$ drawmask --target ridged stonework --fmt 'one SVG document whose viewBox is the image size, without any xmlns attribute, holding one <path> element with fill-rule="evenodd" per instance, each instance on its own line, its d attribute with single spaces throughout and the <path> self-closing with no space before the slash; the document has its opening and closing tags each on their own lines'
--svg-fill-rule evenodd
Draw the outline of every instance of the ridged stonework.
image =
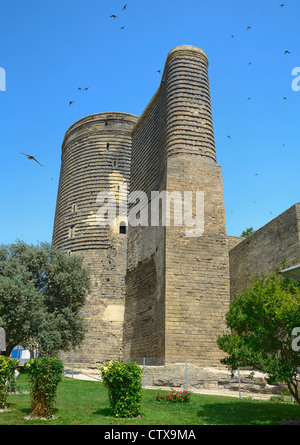
<svg viewBox="0 0 300 445">
<path fill-rule="evenodd" d="M 76 363 L 82 362 L 83 366 L 91 366 L 102 359 L 104 355 L 113 359 L 119 359 L 122 353 L 122 337 L 125 296 L 125 284 L 127 241 L 127 233 L 120 233 L 120 224 L 128 224 L 125 218 L 123 222 L 117 218 L 114 227 L 100 225 L 97 216 L 101 203 L 97 202 L 98 192 L 109 191 L 114 193 L 117 204 L 121 186 L 125 183 L 129 185 L 130 177 L 131 147 L 131 130 L 138 117 L 125 113 L 100 113 L 83 118 L 71 126 L 66 133 L 62 146 L 61 168 L 53 235 L 53 244 L 71 253 L 83 255 L 86 264 L 92 272 L 92 290 L 88 297 L 83 313 L 88 329 L 85 342 L 80 352 L 76 352 Z"/>
<path fill-rule="evenodd" d="M 188 226 L 183 218 L 183 226 L 174 225 L 174 212 L 170 206 L 170 226 L 129 227 L 125 314 L 124 323 L 124 357 L 141 362 L 144 356 L 154 364 L 164 364 L 181 362 L 187 359 L 202 366 L 219 367 L 222 354 L 215 341 L 225 328 L 225 314 L 229 307 L 229 273 L 228 242 L 226 234 L 222 176 L 221 166 L 216 164 L 216 155 L 210 98 L 207 57 L 201 49 L 190 46 L 181 46 L 173 49 L 168 55 L 160 87 L 150 102 L 134 128 L 132 138 L 131 190 L 143 190 L 150 200 L 147 208 L 151 208 L 151 191 L 179 193 L 183 200 L 185 192 L 191 192 L 194 200 L 193 212 L 194 218 L 196 192 L 204 193 L 203 231 L 199 230 L 199 235 L 192 237 L 186 236 Z M 183 216 L 183 207 L 176 211 Z M 166 209 L 161 211 L 166 214 Z"/>
<path fill-rule="evenodd" d="M 88 331 L 80 358 L 85 369 L 105 358 L 111 360 L 121 358 L 135 360 L 141 363 L 144 357 L 156 364 L 176 363 L 187 360 L 206 366 L 220 366 L 221 354 L 216 345 L 216 338 L 225 329 L 225 316 L 229 303 L 229 276 L 228 243 L 225 228 L 223 190 L 221 166 L 217 166 L 208 75 L 208 59 L 201 49 L 191 46 L 181 46 L 169 51 L 160 86 L 140 118 L 124 113 L 101 113 L 83 118 L 70 127 L 63 140 L 61 172 L 54 228 L 53 243 L 72 253 L 83 254 L 86 263 L 93 271 L 93 288 L 84 310 Z M 204 231 L 197 237 L 186 237 L 187 224 L 184 220 L 182 226 L 175 225 L 172 211 L 169 226 L 151 224 L 151 192 L 179 192 L 183 198 L 185 191 L 192 192 L 194 201 L 196 191 L 204 192 Z M 148 197 L 148 225 L 133 227 L 129 221 L 127 234 L 119 233 L 120 219 L 116 219 L 115 227 L 100 227 L 97 221 L 99 206 L 97 196 L 100 191 L 112 191 L 118 196 L 118 187 L 126 182 L 130 192 L 143 191 Z M 78 353 L 75 360 L 78 367 Z"/>
</svg>

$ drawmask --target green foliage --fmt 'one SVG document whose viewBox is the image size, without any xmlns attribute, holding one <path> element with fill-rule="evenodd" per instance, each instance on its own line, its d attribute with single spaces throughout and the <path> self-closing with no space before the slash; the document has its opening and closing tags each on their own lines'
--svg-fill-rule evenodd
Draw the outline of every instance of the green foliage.
<svg viewBox="0 0 300 445">
<path fill-rule="evenodd" d="M 85 297 L 90 287 L 90 279 L 88 271 L 83 265 L 83 259 L 75 255 L 68 256 L 63 250 L 52 247 L 47 243 L 43 243 L 37 246 L 28 245 L 21 241 L 7 246 L 0 245 L 0 325 L 5 329 L 7 346 L 5 355 L 9 356 L 12 350 L 18 343 L 26 347 L 31 344 L 38 345 L 40 350 L 43 354 L 54 355 L 59 350 L 72 350 L 83 341 L 85 330 L 80 311 L 85 302 Z"/>
<path fill-rule="evenodd" d="M 122 362 L 111 362 L 100 367 L 104 384 L 107 386 L 109 394 L 110 407 L 114 416 L 117 417 L 134 417 L 140 415 L 142 387 L 142 375 L 143 371 L 141 367 L 134 362 Z"/>
<path fill-rule="evenodd" d="M 248 227 L 245 231 L 244 230 L 240 236 L 246 238 L 253 233 L 254 233 L 254 231 L 252 225 L 249 229 Z"/>
<path fill-rule="evenodd" d="M 15 378 L 14 374 L 16 369 L 18 368 L 19 364 L 18 360 L 9 358 L 2 355 L 0 355 L 0 409 L 5 409 L 8 395 L 11 385 L 15 382 Z"/>
<path fill-rule="evenodd" d="M 185 390 L 181 391 L 177 391 L 172 388 L 171 391 L 164 392 L 158 393 L 157 392 L 155 396 L 152 397 L 157 401 L 165 402 L 178 403 L 185 403 L 190 402 L 191 392 Z"/>
<path fill-rule="evenodd" d="M 272 384 L 285 382 L 291 393 L 300 405 L 298 388 L 299 380 L 297 376 L 300 365 L 300 354 L 292 349 L 292 332 L 295 327 L 300 327 L 300 294 L 299 283 L 282 277 L 279 272 L 269 277 L 264 277 L 260 279 L 254 278 L 251 286 L 247 289 L 231 303 L 230 309 L 226 316 L 226 322 L 231 331 L 218 338 L 217 342 L 220 348 L 229 355 L 220 361 L 227 365 L 233 372 L 239 366 L 261 371 L 267 374 L 267 383 Z"/>
<path fill-rule="evenodd" d="M 50 417 L 53 413 L 53 408 L 55 400 L 57 387 L 62 378 L 63 362 L 57 358 L 44 356 L 37 359 L 32 359 L 27 362 L 26 367 L 28 373 L 31 386 L 31 401 L 32 417 Z"/>
</svg>

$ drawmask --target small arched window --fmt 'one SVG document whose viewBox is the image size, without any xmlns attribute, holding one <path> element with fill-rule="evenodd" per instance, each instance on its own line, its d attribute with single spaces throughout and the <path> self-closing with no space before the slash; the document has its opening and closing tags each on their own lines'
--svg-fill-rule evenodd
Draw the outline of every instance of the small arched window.
<svg viewBox="0 0 300 445">
<path fill-rule="evenodd" d="M 108 122 L 105 122 L 105 129 L 109 128 L 108 127 Z"/>
<path fill-rule="evenodd" d="M 109 143 L 107 143 L 106 150 L 107 153 L 109 153 Z"/>
</svg>

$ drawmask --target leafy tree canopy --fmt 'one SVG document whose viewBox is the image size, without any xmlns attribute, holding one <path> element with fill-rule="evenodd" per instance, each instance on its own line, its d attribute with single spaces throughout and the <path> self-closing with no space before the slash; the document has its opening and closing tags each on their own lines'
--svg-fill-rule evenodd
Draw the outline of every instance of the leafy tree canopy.
<svg viewBox="0 0 300 445">
<path fill-rule="evenodd" d="M 83 341 L 85 330 L 80 310 L 84 305 L 86 295 L 90 287 L 90 280 L 89 271 L 84 267 L 82 258 L 75 255 L 70 256 L 65 252 L 46 243 L 42 243 L 36 246 L 27 244 L 22 241 L 8 245 L 0 245 L 0 324 L 5 330 L 7 345 L 5 355 L 9 355 L 14 347 L 18 344 L 27 345 L 38 345 L 39 351 L 48 355 L 52 355 L 59 350 L 70 350 L 77 346 Z"/>
<path fill-rule="evenodd" d="M 227 357 L 221 360 L 233 372 L 240 366 L 267 373 L 267 383 L 274 384 L 282 382 L 286 383 L 291 393 L 300 405 L 299 381 L 300 353 L 293 347 L 294 337 L 293 331 L 300 326 L 300 286 L 299 282 L 282 277 L 279 272 L 269 277 L 264 277 L 260 279 L 254 278 L 251 286 L 234 299 L 226 316 L 226 322 L 230 332 L 219 337 L 217 341 L 220 348 L 227 353 Z"/>
</svg>

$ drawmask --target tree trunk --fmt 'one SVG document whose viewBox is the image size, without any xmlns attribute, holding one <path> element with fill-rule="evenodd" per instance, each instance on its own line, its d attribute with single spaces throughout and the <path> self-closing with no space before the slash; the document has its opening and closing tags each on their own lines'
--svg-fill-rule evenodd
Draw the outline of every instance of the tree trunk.
<svg viewBox="0 0 300 445">
<path fill-rule="evenodd" d="M 300 406 L 300 395 L 298 389 L 298 385 L 297 381 L 295 382 L 292 380 L 288 380 L 287 383 L 287 385 L 291 394 Z"/>
</svg>

